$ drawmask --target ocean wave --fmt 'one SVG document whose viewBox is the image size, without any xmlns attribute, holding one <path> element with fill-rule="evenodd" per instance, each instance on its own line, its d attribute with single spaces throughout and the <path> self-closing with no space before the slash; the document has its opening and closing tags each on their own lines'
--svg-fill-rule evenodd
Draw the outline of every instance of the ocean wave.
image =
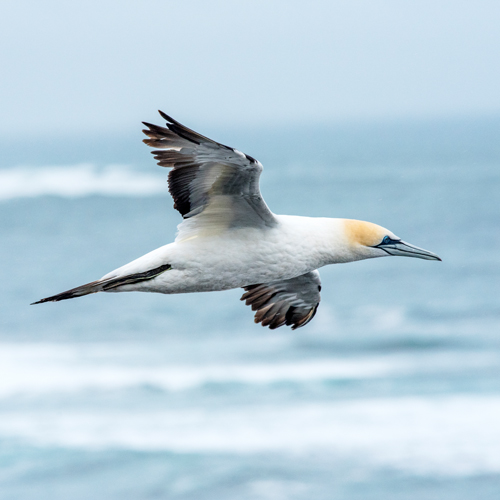
<svg viewBox="0 0 500 500">
<path fill-rule="evenodd" d="M 470 475 L 500 472 L 500 428 L 497 423 L 500 412 L 500 396 L 461 395 L 459 396 L 384 398 L 310 404 L 294 404 L 212 408 L 196 408 L 160 411 L 146 411 L 139 408 L 110 411 L 99 407 L 92 411 L 50 410 L 3 412 L 0 421 L 0 439 L 17 439 L 35 446 L 58 446 L 82 449 L 126 449 L 142 451 L 160 450 L 187 453 L 283 453 L 296 455 L 307 454 L 329 454 L 341 460 L 350 460 L 369 468 L 386 467 L 423 474 L 440 475 Z"/>
<path fill-rule="evenodd" d="M 105 347 L 99 346 L 35 344 L 12 344 L 2 343 L 0 347 L 0 399 L 20 395 L 35 397 L 48 394 L 73 393 L 86 390 L 99 391 L 124 390 L 148 386 L 169 392 L 191 390 L 203 387 L 209 384 L 240 384 L 264 386 L 284 382 L 299 384 L 343 380 L 358 380 L 400 376 L 412 376 L 425 373 L 460 372 L 498 366 L 500 362 L 498 353 L 478 352 L 461 353 L 453 352 L 409 354 L 363 355 L 347 358 L 321 358 L 286 362 L 282 361 L 268 362 L 181 363 L 164 360 L 154 360 L 155 351 L 161 352 L 167 348 L 163 346 L 150 346 L 150 353 L 144 352 L 139 356 L 139 350 L 134 345 Z"/>
<path fill-rule="evenodd" d="M 131 360 L 119 362 L 101 357 L 82 359 L 70 349 L 65 353 L 61 350 L 45 355 L 38 356 L 31 353 L 20 353 L 12 355 L 12 351 L 4 347 L 1 351 L 0 360 L 0 398 L 10 397 L 16 395 L 28 395 L 32 396 L 51 393 L 72 393 L 78 391 L 90 390 L 97 391 L 122 390 L 147 386 L 170 392 L 194 389 L 210 384 L 229 384 L 266 385 L 283 382 L 302 383 L 318 381 L 375 378 L 389 375 L 404 368 L 401 364 L 381 359 L 362 358 L 353 360 L 333 359 L 290 362 L 262 363 L 187 364 L 165 363 L 151 366 L 146 363 L 138 365 Z"/>
<path fill-rule="evenodd" d="M 173 361 L 163 357 L 168 350 L 168 344 L 97 344 L 0 343 L 0 395 L 3 399 L 0 412 L 0 440 L 37 446 L 82 449 L 121 449 L 186 453 L 217 453 L 240 454 L 279 453 L 298 456 L 325 454 L 339 460 L 351 461 L 368 469 L 387 467 L 420 474 L 465 475 L 500 473 L 500 396 L 496 394 L 456 394 L 425 396 L 367 397 L 354 400 L 324 400 L 278 399 L 274 405 L 268 397 L 261 403 L 236 401 L 230 394 L 216 405 L 206 404 L 194 393 L 173 405 L 170 397 L 146 408 L 137 401 L 122 398 L 115 392 L 105 406 L 97 403 L 89 396 L 103 390 L 108 397 L 112 392 L 151 384 L 170 392 L 202 388 L 207 384 L 237 383 L 251 385 L 265 392 L 274 383 L 306 384 L 332 380 L 412 377 L 419 374 L 440 373 L 464 374 L 466 370 L 495 369 L 499 364 L 498 353 L 453 351 L 430 353 L 359 355 L 348 358 L 335 357 L 287 361 L 227 361 L 210 363 Z M 46 396 L 72 394 L 71 400 Z"/>
<path fill-rule="evenodd" d="M 20 167 L 5 169 L 0 169 L 0 200 L 8 200 L 18 198 L 50 195 L 73 198 L 92 195 L 125 196 L 142 196 L 163 193 L 167 192 L 166 177 L 158 174 L 146 174 L 126 166 L 116 165 L 111 165 L 101 168 L 91 164 L 81 164 L 66 166 Z"/>
</svg>

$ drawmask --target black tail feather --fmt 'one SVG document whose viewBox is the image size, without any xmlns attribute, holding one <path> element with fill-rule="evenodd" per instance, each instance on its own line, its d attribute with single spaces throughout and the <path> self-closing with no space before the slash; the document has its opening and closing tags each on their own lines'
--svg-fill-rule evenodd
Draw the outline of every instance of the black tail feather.
<svg viewBox="0 0 500 500">
<path fill-rule="evenodd" d="M 55 302 L 74 298 L 102 291 L 107 291 L 115 289 L 125 285 L 132 284 L 144 281 L 148 281 L 172 268 L 170 264 L 166 264 L 144 272 L 118 277 L 114 277 L 103 280 L 99 280 L 74 288 L 53 296 L 45 298 L 31 304 L 31 305 L 49 302 Z"/>
<path fill-rule="evenodd" d="M 105 282 L 99 281 L 95 281 L 72 289 L 71 289 L 53 296 L 48 297 L 40 300 L 29 305 L 39 304 L 47 302 L 55 302 L 65 300 L 82 296 L 101 291 L 103 289 L 102 287 Z"/>
</svg>

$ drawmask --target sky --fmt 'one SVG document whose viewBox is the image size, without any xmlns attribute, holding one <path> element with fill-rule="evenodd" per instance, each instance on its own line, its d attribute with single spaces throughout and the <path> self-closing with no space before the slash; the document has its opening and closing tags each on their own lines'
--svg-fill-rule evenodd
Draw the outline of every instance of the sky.
<svg viewBox="0 0 500 500">
<path fill-rule="evenodd" d="M 0 7 L 0 134 L 4 136 L 128 132 L 143 120 L 157 120 L 157 108 L 196 128 L 209 124 L 227 127 L 354 121 L 500 115 L 500 1 L 422 0 L 271 1 L 251 0 L 231 1 L 87 0 L 83 2 L 24 0 L 2 0 Z"/>
</svg>

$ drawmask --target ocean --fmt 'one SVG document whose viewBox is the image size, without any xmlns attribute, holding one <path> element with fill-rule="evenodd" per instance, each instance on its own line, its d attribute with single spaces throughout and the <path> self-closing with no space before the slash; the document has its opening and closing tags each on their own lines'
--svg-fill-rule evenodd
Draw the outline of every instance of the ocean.
<svg viewBox="0 0 500 500">
<path fill-rule="evenodd" d="M 393 257 L 322 268 L 322 300 L 316 317 L 306 328 L 269 330 L 253 324 L 253 312 L 239 300 L 242 290 L 172 296 L 139 293 L 99 294 L 62 302 L 30 306 L 31 302 L 93 280 L 151 250 L 172 241 L 180 219 L 167 192 L 166 171 L 157 166 L 141 140 L 140 128 L 123 136 L 75 136 L 1 139 L 0 173 L 1 286 L 0 293 L 0 500 L 133 499 L 344 500 L 499 499 L 500 489 L 500 118 L 473 118 L 412 122 L 353 124 L 322 126 L 288 125 L 281 128 L 199 131 L 258 158 L 265 165 L 260 187 L 269 206 L 275 213 L 364 219 L 381 224 L 409 242 L 439 254 L 443 263 Z"/>
</svg>

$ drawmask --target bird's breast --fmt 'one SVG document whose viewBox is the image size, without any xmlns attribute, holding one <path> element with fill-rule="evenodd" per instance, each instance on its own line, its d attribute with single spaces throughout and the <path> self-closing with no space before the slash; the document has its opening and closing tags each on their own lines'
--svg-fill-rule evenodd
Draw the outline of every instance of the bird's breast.
<svg viewBox="0 0 500 500">
<path fill-rule="evenodd" d="M 183 291 L 221 290 L 240 287 L 253 284 L 291 278 L 305 273 L 324 265 L 323 245 L 311 222 L 305 221 L 301 217 L 297 222 L 287 218 L 273 229 L 242 228 L 212 237 L 196 237 L 175 243 L 172 266 L 184 273 Z"/>
</svg>

